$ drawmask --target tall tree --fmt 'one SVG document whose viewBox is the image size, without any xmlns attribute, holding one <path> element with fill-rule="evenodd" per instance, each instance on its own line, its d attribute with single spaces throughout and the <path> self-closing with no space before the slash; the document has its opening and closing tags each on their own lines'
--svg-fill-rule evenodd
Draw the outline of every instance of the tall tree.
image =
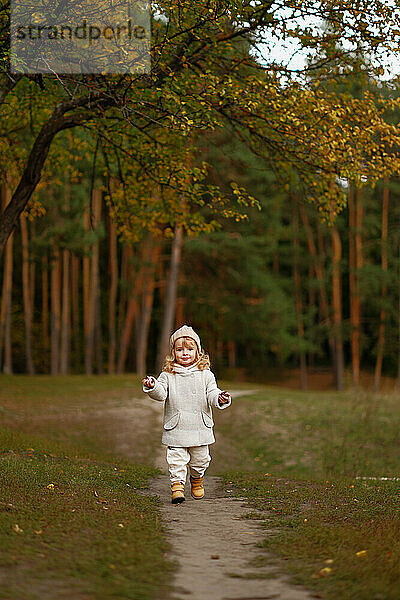
<svg viewBox="0 0 400 600">
<path fill-rule="evenodd" d="M 108 214 L 109 250 L 109 294 L 108 317 L 108 334 L 109 338 L 108 355 L 108 372 L 111 374 L 115 373 L 116 347 L 117 343 L 116 336 L 116 315 L 118 283 L 118 268 L 117 245 L 117 234 L 115 225 L 110 214 Z"/>
<path fill-rule="evenodd" d="M 396 48 L 400 17 L 384 0 L 351 2 L 340 0 L 340 18 L 332 12 L 332 0 L 306 0 L 288 5 L 283 12 L 279 4 L 264 0 L 210 3 L 203 0 L 158 2 L 152 13 L 152 74 L 108 75 L 46 75 L 42 77 L 22 73 L 10 76 L 8 72 L 9 38 L 1 37 L 0 107 L 3 119 L 1 158 L 7 156 L 7 149 L 14 145 L 16 149 L 15 163 L 24 166 L 0 225 L 0 252 L 40 181 L 48 159 L 69 130 L 84 127 L 111 152 L 126 156 L 136 166 L 131 180 L 137 184 L 126 190 L 126 195 L 137 196 L 143 174 L 169 188 L 183 192 L 189 174 L 177 167 L 176 139 L 184 140 L 188 133 L 227 126 L 256 152 L 282 169 L 296 167 L 315 189 L 314 201 L 330 207 L 329 188 L 333 175 L 353 177 L 359 172 L 367 174 L 371 181 L 399 170 L 399 161 L 395 147 L 400 133 L 385 124 L 381 111 L 367 93 L 360 100 L 299 85 L 299 78 L 314 69 L 316 65 L 306 66 L 302 73 L 260 55 L 265 33 L 277 39 L 296 39 L 301 47 L 321 53 L 321 49 L 332 47 L 332 41 L 342 37 L 343 47 L 324 56 L 323 64 L 340 65 L 349 53 L 348 46 L 365 47 L 365 51 L 376 57 L 392 43 Z M 186 200 L 193 205 L 215 196 L 209 207 L 218 211 L 231 210 L 235 196 L 242 204 L 251 202 L 244 190 L 223 194 L 198 184 L 199 175 L 194 166 L 189 171 L 195 185 L 186 186 Z M 336 31 L 330 32 L 309 26 L 307 16 L 324 21 L 336 19 Z M 362 137 L 362 152 L 352 152 L 352 143 L 357 134 Z M 5 7 L 0 16 L 6 28 L 8 18 Z M 168 132 L 169 143 L 159 143 L 163 132 Z M 388 141 L 386 154 L 380 152 L 382 140 Z M 382 67 L 370 65 L 368 70 L 377 72 Z M 341 76 L 338 68 L 332 77 Z M 124 214 L 126 203 L 119 206 Z M 30 103 L 31 111 L 23 110 Z M 324 188 L 328 193 L 318 195 Z"/>
<path fill-rule="evenodd" d="M 299 351 L 300 363 L 300 372 L 301 390 L 307 390 L 307 371 L 306 356 L 303 345 L 304 333 L 303 311 L 302 286 L 300 274 L 299 255 L 299 211 L 295 197 L 292 199 L 293 213 L 293 273 L 294 295 L 297 318 L 297 325 L 300 349 Z"/>
<path fill-rule="evenodd" d="M 61 315 L 60 311 L 61 305 L 61 295 L 60 291 L 61 285 L 61 270 L 60 251 L 58 247 L 55 247 L 52 252 L 51 267 L 51 341 L 51 374 L 55 375 L 59 374 L 60 364 L 60 343 Z"/>
<path fill-rule="evenodd" d="M 333 320 L 334 329 L 333 330 L 334 345 L 335 359 L 334 363 L 335 367 L 335 380 L 336 388 L 341 392 L 344 388 L 344 358 L 343 347 L 342 324 L 342 302 L 341 279 L 341 269 L 342 247 L 340 235 L 336 226 L 333 226 L 331 231 L 332 243 L 332 298 Z"/>
<path fill-rule="evenodd" d="M 42 255 L 42 287 L 41 285 L 42 295 L 41 313 L 42 321 L 42 345 L 44 350 L 49 351 L 49 298 L 48 293 L 49 289 L 48 264 L 48 258 L 47 253 Z"/>
<path fill-rule="evenodd" d="M 157 366 L 161 369 L 164 362 L 165 357 L 169 352 L 169 339 L 173 329 L 175 318 L 177 291 L 183 242 L 183 229 L 182 225 L 176 225 L 172 244 L 170 266 L 168 277 L 161 332 L 159 343 L 157 362 Z"/>
<path fill-rule="evenodd" d="M 387 285 L 385 281 L 383 281 L 381 291 L 382 307 L 380 313 L 378 338 L 377 347 L 377 356 L 374 377 L 374 390 L 379 391 L 381 379 L 385 337 L 385 327 L 386 313 L 384 305 L 387 293 Z M 389 192 L 388 180 L 385 180 L 383 189 L 382 210 L 381 237 L 381 265 L 383 274 L 386 275 L 388 268 L 387 243 L 388 233 Z"/>
<path fill-rule="evenodd" d="M 70 251 L 65 248 L 62 252 L 62 303 L 61 326 L 60 353 L 60 373 L 65 374 L 69 373 L 70 369 L 71 331 L 71 287 L 70 264 Z"/>
<path fill-rule="evenodd" d="M 71 256 L 71 299 L 72 321 L 72 328 L 71 345 L 73 349 L 74 363 L 74 369 L 80 371 L 81 367 L 81 358 L 83 354 L 81 348 L 82 344 L 81 343 L 82 337 L 80 328 L 81 324 L 80 313 L 81 315 L 80 297 L 80 285 L 81 261 L 79 257 L 73 254 Z"/>
<path fill-rule="evenodd" d="M 146 260 L 145 272 L 144 277 L 142 294 L 140 316 L 137 339 L 136 352 L 136 371 L 139 375 L 143 375 L 147 371 L 146 364 L 149 330 L 154 299 L 156 267 L 160 257 L 161 249 L 160 243 L 156 240 L 152 240 Z"/>
<path fill-rule="evenodd" d="M 94 309 L 93 302 L 91 302 L 90 273 L 90 258 L 87 253 L 83 258 L 83 312 L 84 334 L 85 369 L 85 373 L 88 375 L 92 374 L 93 370 L 93 366 L 94 322 Z M 89 231 L 89 225 L 90 221 L 89 212 L 86 210 L 83 216 L 85 231 Z"/>
<path fill-rule="evenodd" d="M 11 345 L 12 293 L 13 259 L 13 234 L 7 241 L 4 258 L 3 282 L 2 289 L 1 309 L 0 314 L 0 366 L 4 373 L 12 373 L 12 349 Z M 6 182 L 1 185 L 1 192 L 2 208 L 3 214 L 11 199 L 11 191 L 6 178 Z"/>
<path fill-rule="evenodd" d="M 100 282 L 99 259 L 100 254 L 99 241 L 97 240 L 94 245 L 92 250 L 91 273 L 91 301 L 93 305 L 93 314 L 94 318 L 93 329 L 93 333 L 94 353 L 96 361 L 98 374 L 103 374 L 102 343 L 101 313 L 100 298 Z M 102 193 L 100 189 L 93 189 L 92 212 L 92 226 L 96 231 L 99 227 L 101 222 L 102 208 Z"/>
<path fill-rule="evenodd" d="M 349 273 L 350 295 L 351 342 L 352 360 L 352 373 L 353 385 L 358 386 L 360 382 L 360 348 L 361 322 L 360 273 L 363 264 L 362 253 L 362 220 L 363 216 L 362 195 L 361 188 L 350 186 L 349 193 Z"/>
<path fill-rule="evenodd" d="M 24 310 L 25 332 L 26 362 L 28 374 L 34 374 L 35 371 L 33 362 L 32 351 L 32 319 L 34 300 L 32 293 L 33 288 L 31 284 L 31 278 L 33 274 L 30 268 L 29 257 L 29 248 L 28 231 L 26 217 L 23 213 L 20 216 L 22 248 L 22 281 Z"/>
</svg>

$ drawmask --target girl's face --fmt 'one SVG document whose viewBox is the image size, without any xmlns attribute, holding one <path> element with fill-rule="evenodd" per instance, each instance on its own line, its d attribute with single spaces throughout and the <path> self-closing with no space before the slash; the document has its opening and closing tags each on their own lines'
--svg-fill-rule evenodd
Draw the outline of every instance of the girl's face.
<svg viewBox="0 0 400 600">
<path fill-rule="evenodd" d="M 193 364 L 197 359 L 197 348 L 196 344 L 192 339 L 188 338 L 179 338 L 175 343 L 174 349 L 175 359 L 176 363 L 183 366 L 189 366 Z"/>
</svg>

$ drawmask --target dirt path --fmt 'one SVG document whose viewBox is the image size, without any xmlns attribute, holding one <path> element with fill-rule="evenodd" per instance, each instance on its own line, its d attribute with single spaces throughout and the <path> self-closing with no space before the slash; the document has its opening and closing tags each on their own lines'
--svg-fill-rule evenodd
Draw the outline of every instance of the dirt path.
<svg viewBox="0 0 400 600">
<path fill-rule="evenodd" d="M 254 464 L 253 460 L 235 449 L 216 427 L 217 443 L 211 447 L 212 461 L 205 480 L 206 497 L 199 501 L 193 500 L 187 485 L 185 503 L 173 506 L 170 502 L 170 488 L 165 457 L 165 448 L 161 443 L 163 404 L 148 399 L 144 394 L 133 397 L 128 386 L 122 393 L 119 389 L 114 396 L 108 397 L 108 391 L 95 406 L 82 406 L 78 403 L 63 411 L 51 404 L 44 404 L 40 411 L 37 406 L 34 413 L 9 409 L 8 418 L 12 425 L 17 418 L 20 429 L 26 428 L 32 432 L 43 433 L 56 421 L 74 428 L 77 436 L 84 435 L 94 438 L 101 436 L 105 443 L 116 455 L 123 456 L 135 462 L 154 463 L 164 474 L 153 481 L 147 493 L 157 495 L 161 500 L 161 509 L 166 534 L 171 546 L 171 552 L 167 558 L 177 563 L 172 600 L 309 600 L 314 596 L 301 588 L 289 584 L 287 579 L 280 571 L 276 560 L 268 555 L 257 546 L 266 536 L 274 533 L 262 528 L 262 521 L 243 518 L 251 510 L 243 498 L 234 497 L 235 491 L 223 486 L 221 480 L 214 475 L 225 468 L 251 470 Z M 231 392 L 234 398 L 254 393 L 254 389 Z M 215 415 L 225 418 L 225 412 Z M 167 600 L 162 595 L 158 600 Z"/>
<path fill-rule="evenodd" d="M 250 510 L 244 499 L 232 496 L 232 490 L 224 489 L 219 477 L 207 476 L 205 480 L 206 496 L 201 500 L 193 500 L 190 495 L 190 484 L 186 485 L 186 501 L 179 505 L 171 505 L 170 500 L 170 490 L 165 457 L 165 449 L 161 447 L 156 459 L 156 465 L 166 473 L 153 481 L 150 488 L 150 492 L 160 497 L 162 504 L 161 509 L 167 536 L 173 550 L 169 558 L 177 562 L 178 566 L 174 581 L 173 600 L 265 600 L 269 599 L 290 600 L 310 600 L 312 597 L 309 592 L 289 584 L 286 577 L 277 571 L 276 567 L 256 545 L 268 535 L 268 531 L 260 527 L 260 521 L 243 518 Z M 162 421 L 162 405 L 154 402 L 149 404 L 156 413 L 161 427 Z M 236 397 L 249 393 L 246 389 L 232 393 Z M 219 437 L 219 443 L 225 443 Z"/>
</svg>

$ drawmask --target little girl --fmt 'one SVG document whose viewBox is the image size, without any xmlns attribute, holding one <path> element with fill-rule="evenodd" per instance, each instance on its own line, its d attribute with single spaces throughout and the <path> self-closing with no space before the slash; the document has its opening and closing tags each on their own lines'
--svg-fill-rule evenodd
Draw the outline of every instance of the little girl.
<svg viewBox="0 0 400 600">
<path fill-rule="evenodd" d="M 172 503 L 177 504 L 185 501 L 184 490 L 188 466 L 190 471 L 191 493 L 194 499 L 201 499 L 204 495 L 203 479 L 204 473 L 211 461 L 208 445 L 214 443 L 212 409 L 212 405 L 222 409 L 227 408 L 231 403 L 230 393 L 218 389 L 214 375 L 211 371 L 209 357 L 202 352 L 200 339 L 197 333 L 191 327 L 184 325 L 172 334 L 170 341 L 170 354 L 166 357 L 163 370 L 157 380 L 151 376 L 147 376 L 142 380 L 143 390 L 152 398 L 161 402 L 165 400 L 162 443 L 167 446 L 167 459 L 171 483 Z"/>
</svg>

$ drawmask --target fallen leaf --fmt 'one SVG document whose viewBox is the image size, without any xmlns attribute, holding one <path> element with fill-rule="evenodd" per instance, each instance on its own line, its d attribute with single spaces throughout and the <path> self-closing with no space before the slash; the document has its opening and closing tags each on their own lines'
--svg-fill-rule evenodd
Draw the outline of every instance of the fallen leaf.
<svg viewBox="0 0 400 600">
<path fill-rule="evenodd" d="M 366 550 L 362 550 L 358 552 L 357 551 L 356 556 L 360 558 L 361 557 L 365 557 L 367 555 L 367 551 Z"/>
<path fill-rule="evenodd" d="M 318 572 L 312 575 L 312 578 L 317 579 L 322 577 L 326 577 L 332 573 L 332 569 L 329 567 L 324 567 Z"/>
<path fill-rule="evenodd" d="M 18 524 L 14 524 L 12 527 L 13 531 L 17 533 L 22 533 L 23 531 L 24 530 L 20 528 Z"/>
</svg>

